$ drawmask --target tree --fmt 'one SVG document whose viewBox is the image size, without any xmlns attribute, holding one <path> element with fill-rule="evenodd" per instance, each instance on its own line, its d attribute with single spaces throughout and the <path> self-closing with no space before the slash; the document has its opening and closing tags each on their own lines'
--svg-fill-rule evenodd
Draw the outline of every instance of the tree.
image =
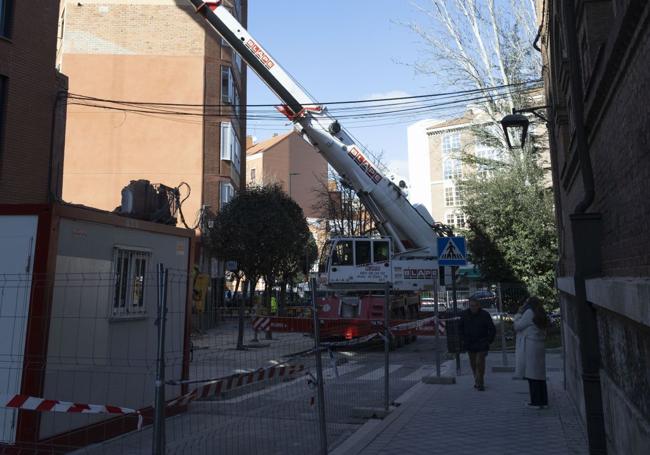
<svg viewBox="0 0 650 455">
<path fill-rule="evenodd" d="M 223 260 L 236 261 L 239 269 L 245 276 L 249 286 L 248 300 L 251 305 L 255 286 L 261 276 L 273 281 L 278 269 L 278 265 L 291 255 L 295 256 L 297 251 L 304 251 L 309 238 L 309 231 L 301 208 L 284 193 L 279 185 L 270 185 L 250 188 L 242 191 L 219 212 L 209 233 L 210 248 L 215 256 Z M 240 303 L 237 349 L 243 349 L 244 317 L 244 303 L 243 299 Z"/>
<path fill-rule="evenodd" d="M 321 179 L 314 190 L 318 194 L 313 207 L 316 212 L 321 214 L 321 221 L 326 222 L 329 235 L 336 237 L 359 236 L 369 236 L 377 233 L 373 217 L 366 209 L 354 190 L 335 172 L 331 172 L 327 180 Z"/>
<path fill-rule="evenodd" d="M 467 219 L 469 248 L 472 260 L 477 263 L 485 280 L 525 283 L 528 291 L 549 300 L 553 299 L 553 276 L 556 257 L 556 241 L 553 211 L 553 200 L 542 157 L 547 147 L 546 131 L 533 133 L 525 150 L 511 150 L 507 147 L 500 123 L 501 119 L 513 109 L 536 105 L 535 96 L 541 97 L 540 83 L 528 83 L 539 79 L 541 72 L 541 58 L 532 48 L 537 33 L 535 0 L 430 0 L 416 7 L 428 21 L 409 24 L 410 28 L 421 37 L 426 45 L 426 58 L 414 64 L 417 71 L 433 76 L 440 87 L 456 86 L 475 89 L 478 93 L 471 105 L 477 113 L 472 130 L 478 144 L 491 152 L 491 156 L 479 156 L 472 150 L 463 150 L 457 158 L 473 171 L 457 182 L 464 196 L 463 210 Z"/>
</svg>

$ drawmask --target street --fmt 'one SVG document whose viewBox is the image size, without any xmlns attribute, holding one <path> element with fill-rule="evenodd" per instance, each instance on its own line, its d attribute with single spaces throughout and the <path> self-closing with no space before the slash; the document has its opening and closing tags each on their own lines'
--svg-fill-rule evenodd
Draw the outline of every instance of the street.
<svg viewBox="0 0 650 455">
<path fill-rule="evenodd" d="M 167 453 L 288 454 L 314 453 L 319 447 L 316 405 L 311 403 L 316 391 L 308 383 L 309 375 L 287 382 L 271 383 L 267 387 L 240 394 L 234 393 L 218 400 L 192 402 L 187 413 L 166 420 Z M 365 419 L 356 415 L 355 408 L 383 407 L 384 375 L 384 355 L 381 344 L 337 352 L 335 356 L 339 364 L 336 368 L 328 355 L 323 355 L 328 440 L 330 450 L 335 448 L 365 423 Z M 418 341 L 390 352 L 390 400 L 392 401 L 420 381 L 422 377 L 435 372 L 432 362 L 435 357 L 432 338 L 419 337 Z M 265 364 L 271 362 L 288 347 L 304 347 L 314 342 L 310 338 L 297 334 L 274 335 L 274 340 L 262 340 L 267 347 L 254 348 L 238 357 L 239 352 L 231 349 L 209 349 L 202 351 L 192 364 L 193 371 L 225 371 L 224 366 L 208 368 L 206 362 L 227 364 L 232 373 L 246 368 L 238 363 L 245 362 L 252 368 L 253 358 L 259 362 L 266 354 Z M 151 453 L 151 430 L 149 426 L 139 432 L 135 432 L 99 445 L 89 447 L 76 453 L 117 453 L 130 454 Z M 310 373 L 315 375 L 312 355 L 301 359 Z"/>
</svg>

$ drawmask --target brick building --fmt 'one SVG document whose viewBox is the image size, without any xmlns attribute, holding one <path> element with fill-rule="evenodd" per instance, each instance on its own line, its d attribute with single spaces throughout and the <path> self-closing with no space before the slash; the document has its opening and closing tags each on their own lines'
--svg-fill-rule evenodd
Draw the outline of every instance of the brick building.
<svg viewBox="0 0 650 455">
<path fill-rule="evenodd" d="M 650 3 L 645 0 L 558 1 L 545 0 L 543 49 L 552 161 L 560 244 L 560 258 L 557 282 L 560 291 L 566 356 L 566 384 L 587 425 L 591 453 L 629 454 L 647 453 L 650 441 L 650 201 L 647 196 L 650 192 L 650 78 L 647 71 L 650 58 Z"/>
<path fill-rule="evenodd" d="M 54 2 L 44 2 L 36 8 L 31 2 L 5 0 L 0 2 L 0 203 L 45 203 L 61 194 L 61 172 L 65 122 L 65 104 L 63 95 L 67 85 L 67 78 L 55 70 L 58 5 Z"/>
<path fill-rule="evenodd" d="M 323 187 L 327 181 L 328 165 L 324 158 L 295 131 L 281 135 L 277 135 L 265 141 L 255 144 L 249 143 L 246 153 L 247 167 L 247 184 L 252 185 L 261 185 L 273 183 L 278 183 L 299 204 L 307 218 L 317 219 L 322 217 L 322 210 L 319 210 L 319 198 L 323 193 Z"/>
<path fill-rule="evenodd" d="M 61 2 L 59 65 L 70 78 L 71 101 L 69 105 L 63 199 L 111 211 L 120 204 L 120 191 L 130 180 L 144 179 L 174 187 L 187 181 L 192 193 L 182 206 L 188 224 L 195 225 L 204 206 L 214 213 L 245 184 L 245 161 L 243 157 L 246 123 L 246 68 L 239 56 L 197 15 L 189 2 L 178 0 L 85 0 L 81 2 L 66 0 Z M 229 0 L 226 5 L 246 26 L 247 0 Z M 91 101 L 75 99 L 75 94 L 96 98 Z M 140 104 L 115 103 L 115 99 Z"/>
</svg>

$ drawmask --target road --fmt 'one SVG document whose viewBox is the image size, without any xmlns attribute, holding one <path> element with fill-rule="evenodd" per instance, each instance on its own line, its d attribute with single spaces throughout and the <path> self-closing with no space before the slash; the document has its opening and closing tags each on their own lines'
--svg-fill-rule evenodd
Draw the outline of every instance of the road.
<svg viewBox="0 0 650 455">
<path fill-rule="evenodd" d="M 212 401 L 196 401 L 190 404 L 188 413 L 168 419 L 166 425 L 167 453 L 204 454 L 300 454 L 317 453 L 319 447 L 316 405 L 312 401 L 316 394 L 306 375 L 292 381 L 272 384 L 265 388 Z M 355 415 L 355 408 L 366 407 L 382 408 L 384 400 L 384 354 L 381 346 L 371 346 L 360 349 L 350 349 L 333 354 L 337 362 L 328 355 L 324 355 L 325 393 L 328 441 L 330 450 L 337 446 L 358 429 L 366 420 Z M 390 400 L 393 400 L 420 381 L 422 376 L 434 373 L 433 363 L 435 356 L 433 339 L 420 337 L 416 342 L 390 352 Z M 89 447 L 77 453 L 105 453 L 136 454 L 151 453 L 151 427 L 95 446 Z M 287 349 L 280 336 L 273 341 L 265 342 L 268 347 L 256 349 L 254 354 L 258 361 L 267 353 L 267 364 L 273 364 L 273 354 Z M 315 377 L 313 355 L 300 360 Z M 285 338 L 289 343 L 304 346 L 304 338 Z M 215 356 L 206 354 L 200 361 L 205 363 Z M 247 364 L 254 364 L 250 359 L 246 359 Z M 194 372 L 202 370 L 195 366 Z M 223 350 L 228 355 L 232 350 Z"/>
</svg>

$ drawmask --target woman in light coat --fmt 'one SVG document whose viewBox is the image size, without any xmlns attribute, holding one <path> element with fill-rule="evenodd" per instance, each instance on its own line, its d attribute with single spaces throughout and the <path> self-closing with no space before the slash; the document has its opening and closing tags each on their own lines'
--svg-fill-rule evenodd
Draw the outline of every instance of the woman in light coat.
<svg viewBox="0 0 650 455">
<path fill-rule="evenodd" d="M 514 327 L 516 334 L 515 377 L 527 379 L 529 383 L 530 397 L 529 406 L 542 407 L 548 405 L 545 362 L 545 343 L 546 329 L 549 324 L 549 320 L 539 299 L 535 297 L 529 297 L 520 309 L 514 319 Z"/>
</svg>

